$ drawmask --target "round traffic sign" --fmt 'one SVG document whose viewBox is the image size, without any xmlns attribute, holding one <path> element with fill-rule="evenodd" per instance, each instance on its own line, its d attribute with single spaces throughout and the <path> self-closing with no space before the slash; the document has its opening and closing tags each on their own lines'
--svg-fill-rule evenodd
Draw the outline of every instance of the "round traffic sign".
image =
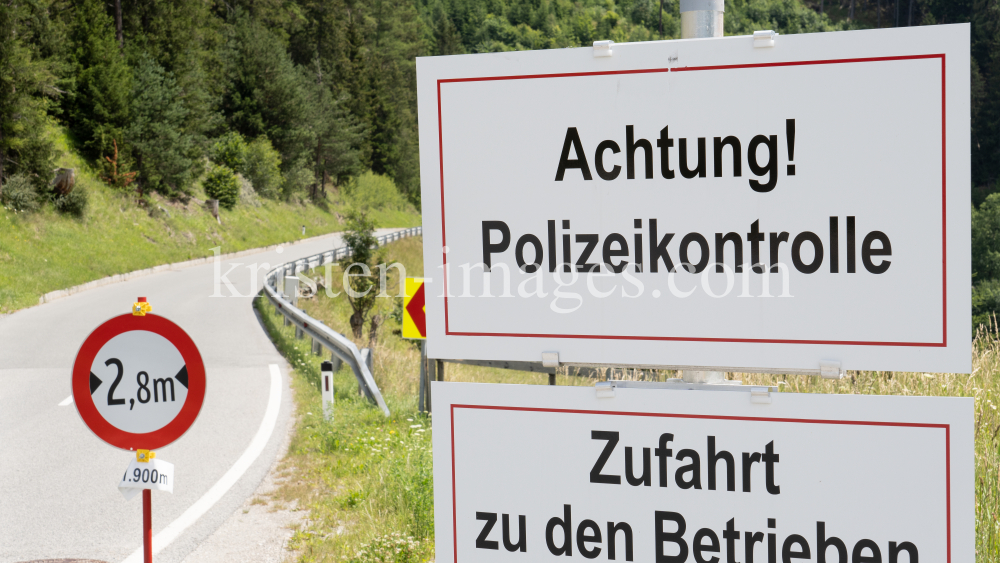
<svg viewBox="0 0 1000 563">
<path fill-rule="evenodd" d="M 112 318 L 101 325 L 88 336 L 77 355 L 72 372 L 73 398 L 82 419 L 95 434 L 109 444 L 124 449 L 156 449 L 174 442 L 191 426 L 200 411 L 205 393 L 205 371 L 201 356 L 191 338 L 178 326 L 165 318 L 148 313 L 142 316 L 127 314 Z"/>
</svg>

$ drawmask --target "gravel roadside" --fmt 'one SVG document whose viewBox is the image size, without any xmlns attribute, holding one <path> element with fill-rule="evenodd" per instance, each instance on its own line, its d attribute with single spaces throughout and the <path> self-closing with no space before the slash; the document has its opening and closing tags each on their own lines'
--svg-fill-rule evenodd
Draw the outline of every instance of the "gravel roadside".
<svg viewBox="0 0 1000 563">
<path fill-rule="evenodd" d="M 280 486 L 284 478 L 279 471 L 279 467 L 287 452 L 297 419 L 297 413 L 293 412 L 289 418 L 276 460 L 254 493 L 208 538 L 184 559 L 182 563 L 216 563 L 222 561 L 239 561 L 243 563 L 282 563 L 293 559 L 294 553 L 287 550 L 287 545 L 296 527 L 307 519 L 308 512 L 293 505 L 288 505 L 271 500 L 272 493 Z"/>
</svg>

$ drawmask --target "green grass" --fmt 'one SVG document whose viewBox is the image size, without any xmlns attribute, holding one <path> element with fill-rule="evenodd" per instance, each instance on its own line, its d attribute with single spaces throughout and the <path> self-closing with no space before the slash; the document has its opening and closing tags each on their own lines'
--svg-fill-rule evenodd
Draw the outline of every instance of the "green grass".
<svg viewBox="0 0 1000 563">
<path fill-rule="evenodd" d="M 311 355 L 308 340 L 296 341 L 291 327 L 283 327 L 271 307 L 262 307 L 262 317 L 279 349 L 296 369 L 294 380 L 300 419 L 284 469 L 291 478 L 278 494 L 284 501 L 296 500 L 311 511 L 308 527 L 296 531 L 292 547 L 299 549 L 300 562 L 348 560 L 353 563 L 415 563 L 433 557 L 431 458 L 429 420 L 416 413 L 419 360 L 419 347 L 399 337 L 399 324 L 390 316 L 397 306 L 395 299 L 383 299 L 376 312 L 389 317 L 375 343 L 375 378 L 393 415 L 389 420 L 357 395 L 353 374 L 345 367 L 336 376 L 336 420 L 323 422 L 318 387 L 320 358 Z M 815 377 L 750 374 L 727 374 L 748 384 L 778 386 L 782 392 L 873 394 L 921 396 L 962 396 L 975 398 L 976 560 L 982 563 L 1000 563 L 1000 330 L 981 331 L 973 348 L 972 375 L 887 372 L 851 372 L 839 382 Z M 447 364 L 448 381 L 545 384 L 548 375 Z M 329 298 L 322 295 L 299 302 L 309 314 L 350 337 L 348 318 L 351 310 L 344 296 Z M 422 276 L 421 239 L 413 237 L 385 246 L 386 262 L 398 261 L 405 265 L 408 276 Z M 676 375 L 668 370 L 616 370 L 611 378 L 661 380 Z M 594 379 L 558 375 L 559 385 L 593 385 Z M 397 557 L 391 544 L 397 538 L 412 537 L 416 547 L 403 547 Z M 339 268 L 330 269 L 331 292 L 340 292 Z M 355 342 L 360 346 L 368 345 L 367 336 Z M 326 272 L 318 271 L 312 277 L 320 278 Z"/>
<path fill-rule="evenodd" d="M 85 190 L 90 198 L 85 216 L 79 219 L 59 214 L 47 205 L 39 213 L 23 214 L 0 207 L 0 315 L 37 304 L 40 296 L 50 291 L 63 289 L 104 277 L 142 269 L 161 264 L 211 256 L 213 246 L 225 253 L 281 243 L 338 231 L 349 204 L 344 198 L 334 194 L 322 205 L 275 202 L 264 200 L 261 207 L 238 206 L 232 211 L 221 210 L 221 226 L 205 208 L 193 200 L 186 204 L 152 195 L 147 206 L 139 206 L 135 197 L 115 191 L 102 182 L 92 167 L 73 151 L 66 129 L 53 127 L 50 134 L 62 153 L 57 166 L 77 169 L 77 189 Z M 380 227 L 408 227 L 420 224 L 420 215 L 413 207 L 376 210 L 370 213 Z M 199 185 L 196 198 L 203 200 Z"/>
<path fill-rule="evenodd" d="M 389 419 L 357 394 L 357 382 L 347 366 L 335 374 L 335 415 L 332 421 L 324 421 L 318 387 L 320 358 L 311 355 L 309 341 L 294 339 L 294 329 L 284 326 L 271 307 L 259 307 L 263 321 L 279 349 L 294 367 L 293 386 L 299 419 L 283 468 L 290 477 L 276 494 L 281 501 L 295 501 L 310 511 L 308 526 L 295 532 L 289 547 L 299 551 L 302 562 L 351 560 L 360 562 L 415 563 L 433 558 L 433 494 L 430 421 L 428 417 L 416 414 L 416 397 L 391 394 L 383 395 L 393 414 Z M 405 548 L 395 553 L 396 538 L 404 539 Z M 367 555 L 359 556 L 365 545 L 370 546 Z M 392 557 L 378 557 L 378 552 Z"/>
</svg>

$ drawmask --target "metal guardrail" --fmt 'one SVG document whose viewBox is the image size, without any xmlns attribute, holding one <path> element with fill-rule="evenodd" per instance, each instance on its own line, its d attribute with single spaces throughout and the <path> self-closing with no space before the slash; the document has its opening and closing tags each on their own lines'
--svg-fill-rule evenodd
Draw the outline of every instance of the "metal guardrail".
<svg viewBox="0 0 1000 563">
<path fill-rule="evenodd" d="M 264 293 L 280 313 L 305 334 L 329 350 L 342 361 L 350 366 L 361 388 L 369 401 L 376 405 L 389 417 L 390 412 L 386 405 L 369 367 L 357 346 L 349 339 L 298 309 L 279 289 L 279 279 L 315 268 L 324 264 L 333 263 L 349 255 L 350 251 L 345 246 L 336 249 L 286 263 L 268 272 L 265 278 Z M 415 227 L 376 237 L 379 246 L 404 238 L 422 235 L 422 227 Z"/>
</svg>

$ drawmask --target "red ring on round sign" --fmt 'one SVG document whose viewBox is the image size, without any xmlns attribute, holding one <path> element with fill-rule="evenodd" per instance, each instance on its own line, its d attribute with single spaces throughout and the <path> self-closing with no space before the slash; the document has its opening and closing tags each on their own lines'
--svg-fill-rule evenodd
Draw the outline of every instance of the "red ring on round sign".
<svg viewBox="0 0 1000 563">
<path fill-rule="evenodd" d="M 92 332 L 86 339 L 77 355 L 72 372 L 72 386 L 74 402 L 83 421 L 97 436 L 112 446 L 127 450 L 146 449 L 158 449 L 175 441 L 192 425 L 200 411 L 204 397 L 206 385 L 205 370 L 201 355 L 193 341 L 179 326 L 163 317 L 150 314 L 143 316 L 125 314 L 108 320 Z M 132 331 L 146 331 L 162 336 L 177 348 L 186 364 L 189 384 L 185 403 L 173 420 L 158 430 L 147 433 L 132 433 L 124 431 L 107 422 L 99 412 L 90 393 L 89 384 L 90 368 L 98 352 L 111 339 L 123 333 Z"/>
</svg>

